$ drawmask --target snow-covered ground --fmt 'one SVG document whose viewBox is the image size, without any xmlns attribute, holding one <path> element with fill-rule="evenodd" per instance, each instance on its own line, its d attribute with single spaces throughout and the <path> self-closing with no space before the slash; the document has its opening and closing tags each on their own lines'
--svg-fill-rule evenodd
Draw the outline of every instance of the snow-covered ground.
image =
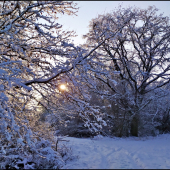
<svg viewBox="0 0 170 170">
<path fill-rule="evenodd" d="M 170 134 L 165 134 L 155 137 L 149 137 L 141 138 L 139 137 L 121 138 L 97 137 L 93 139 L 87 138 L 82 138 L 66 137 L 65 139 L 69 140 L 66 145 L 72 147 L 72 152 L 75 157 L 73 160 L 68 161 L 66 165 L 61 168 L 66 169 L 123 169 L 152 169 L 150 168 L 159 169 L 170 169 Z M 60 146 L 61 145 L 67 142 L 60 142 Z"/>
</svg>

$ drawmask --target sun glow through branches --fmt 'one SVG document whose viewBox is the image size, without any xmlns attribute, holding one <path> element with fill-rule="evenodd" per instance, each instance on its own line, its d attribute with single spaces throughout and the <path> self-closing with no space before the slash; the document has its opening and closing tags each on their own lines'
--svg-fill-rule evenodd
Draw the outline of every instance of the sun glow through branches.
<svg viewBox="0 0 170 170">
<path fill-rule="evenodd" d="M 66 85 L 62 84 L 61 86 L 60 84 L 60 89 L 62 90 L 66 90 Z"/>
</svg>

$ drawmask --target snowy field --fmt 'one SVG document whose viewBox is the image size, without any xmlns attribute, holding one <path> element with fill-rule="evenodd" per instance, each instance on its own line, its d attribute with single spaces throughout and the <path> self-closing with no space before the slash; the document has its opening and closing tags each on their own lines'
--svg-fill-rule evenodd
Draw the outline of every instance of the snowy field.
<svg viewBox="0 0 170 170">
<path fill-rule="evenodd" d="M 116 138 L 102 137 L 100 136 L 93 139 L 87 138 L 82 138 L 66 137 L 65 139 L 69 140 L 69 142 L 60 142 L 60 146 L 64 143 L 72 148 L 72 154 L 76 157 L 72 160 L 69 160 L 66 165 L 61 168 L 66 169 L 127 169 L 170 169 L 170 134 L 164 134 L 156 137 L 148 137 L 142 138 L 138 137 L 122 138 Z"/>
</svg>

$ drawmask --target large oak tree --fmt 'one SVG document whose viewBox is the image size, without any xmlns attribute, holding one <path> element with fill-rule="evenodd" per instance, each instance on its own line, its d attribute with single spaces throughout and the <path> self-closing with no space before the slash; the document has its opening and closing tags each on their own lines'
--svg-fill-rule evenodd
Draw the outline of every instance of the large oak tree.
<svg viewBox="0 0 170 170">
<path fill-rule="evenodd" d="M 100 15 L 91 21 L 89 27 L 89 33 L 85 35 L 87 42 L 86 46 L 89 48 L 93 48 L 97 44 L 104 41 L 104 43 L 97 49 L 97 53 L 89 65 L 88 71 L 92 73 L 90 76 L 100 83 L 105 85 L 105 88 L 96 88 L 95 83 L 92 87 L 93 91 L 101 95 L 103 91 L 104 96 L 110 100 L 115 101 L 119 105 L 119 109 L 123 110 L 124 114 L 120 116 L 122 120 L 122 128 L 120 128 L 120 136 L 122 135 L 123 127 L 125 126 L 131 129 L 131 134 L 137 136 L 138 136 L 138 130 L 140 115 L 144 108 L 156 97 L 163 97 L 169 91 L 164 91 L 164 95 L 163 95 L 161 91 L 170 81 L 170 65 L 169 61 L 170 57 L 170 31 L 169 18 L 162 15 L 164 14 L 157 14 L 158 9 L 153 6 L 151 6 L 146 9 L 130 8 L 124 9 L 120 7 L 112 12 L 104 15 Z M 116 30 L 121 27 L 123 23 L 126 23 L 117 36 L 112 37 Z M 129 122 L 128 125 L 124 122 Z"/>
</svg>

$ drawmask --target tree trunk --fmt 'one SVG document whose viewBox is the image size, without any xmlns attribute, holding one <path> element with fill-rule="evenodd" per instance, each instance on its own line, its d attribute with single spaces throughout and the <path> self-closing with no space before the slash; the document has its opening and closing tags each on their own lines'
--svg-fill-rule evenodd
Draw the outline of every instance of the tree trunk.
<svg viewBox="0 0 170 170">
<path fill-rule="evenodd" d="M 140 113 L 139 115 L 139 109 L 142 103 L 143 99 L 143 94 L 139 94 L 136 93 L 135 97 L 136 95 L 136 100 L 135 101 L 136 105 L 132 108 L 133 112 L 131 113 L 135 113 L 135 114 L 131 122 L 131 128 L 130 132 L 131 130 L 131 135 L 134 136 L 138 137 L 138 133 L 139 129 L 138 130 L 139 125 L 139 121 L 140 115 L 139 117 Z"/>
<path fill-rule="evenodd" d="M 131 135 L 133 136 L 137 136 L 138 138 L 138 125 L 139 119 L 137 115 L 135 115 L 132 120 L 131 125 Z"/>
</svg>

